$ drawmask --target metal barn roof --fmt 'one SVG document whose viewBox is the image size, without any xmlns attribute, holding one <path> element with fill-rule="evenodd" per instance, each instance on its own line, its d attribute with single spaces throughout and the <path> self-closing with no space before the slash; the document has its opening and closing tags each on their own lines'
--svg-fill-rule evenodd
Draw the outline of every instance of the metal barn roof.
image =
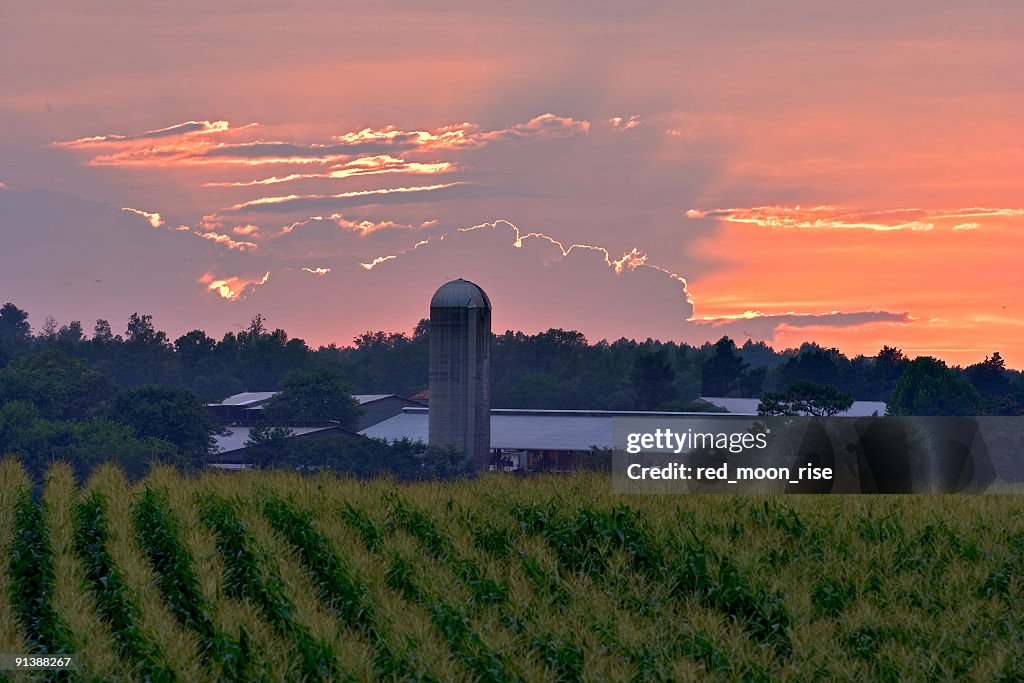
<svg viewBox="0 0 1024 683">
<path fill-rule="evenodd" d="M 244 392 L 229 397 L 218 403 L 207 404 L 213 406 L 219 405 L 223 406 L 244 407 L 258 407 L 280 392 L 274 391 L 272 392 Z M 352 396 L 361 405 L 396 396 L 395 394 L 363 394 Z"/>
<path fill-rule="evenodd" d="M 244 407 L 265 402 L 279 392 L 244 392 L 226 398 L 219 403 L 210 404 L 208 405 L 215 405 Z"/>
<path fill-rule="evenodd" d="M 354 397 L 360 405 L 373 402 L 394 396 L 394 394 L 375 394 L 371 395 L 353 395 L 353 399 Z"/>
<path fill-rule="evenodd" d="M 250 428 L 246 427 L 232 427 L 227 429 L 227 433 L 223 435 L 215 435 L 214 437 L 216 444 L 215 454 L 223 454 L 238 450 L 245 448 L 250 435 Z M 293 437 L 303 436 L 309 434 L 326 430 L 335 430 L 340 429 L 336 426 L 323 426 L 319 427 L 288 427 L 292 432 Z"/>
<path fill-rule="evenodd" d="M 610 448 L 612 443 L 611 414 L 601 415 L 584 411 L 577 413 L 569 411 L 507 411 L 493 410 L 491 418 L 491 447 L 497 449 L 520 450 L 563 450 L 588 451 L 593 446 Z M 390 441 L 403 438 L 427 442 L 429 416 L 426 408 L 406 408 L 402 413 L 382 422 L 362 430 L 361 434 Z"/>
<path fill-rule="evenodd" d="M 750 416 L 757 415 L 760 399 L 754 398 L 702 397 L 700 399 L 724 409 L 733 414 Z M 846 411 L 838 413 L 837 416 L 846 417 L 861 417 L 870 416 L 874 414 L 885 415 L 887 403 L 877 401 L 854 401 L 851 407 Z"/>
</svg>

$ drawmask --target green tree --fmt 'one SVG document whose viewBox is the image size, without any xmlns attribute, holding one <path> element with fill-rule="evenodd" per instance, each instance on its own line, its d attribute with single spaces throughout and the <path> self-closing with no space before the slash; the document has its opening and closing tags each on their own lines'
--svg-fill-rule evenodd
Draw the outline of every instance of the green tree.
<svg viewBox="0 0 1024 683">
<path fill-rule="evenodd" d="M 186 461 L 198 467 L 211 452 L 214 445 L 213 435 L 215 427 L 199 397 L 189 389 L 155 385 L 144 385 L 125 390 L 118 396 L 109 413 L 110 418 L 120 423 L 132 427 L 140 438 L 158 438 L 173 444 Z"/>
<path fill-rule="evenodd" d="M 263 414 L 265 419 L 277 421 L 333 421 L 348 429 L 356 429 L 363 410 L 352 396 L 352 391 L 342 372 L 334 366 L 326 364 L 316 368 L 292 371 L 282 380 L 282 390 L 264 405 Z"/>
<path fill-rule="evenodd" d="M 940 360 L 932 357 L 922 356 L 909 362 L 896 384 L 887 407 L 887 414 L 907 416 L 952 415 L 976 415 L 982 408 L 981 398 L 976 390 L 964 379 L 958 376 Z"/>
<path fill-rule="evenodd" d="M 1013 373 L 1006 368 L 1004 360 L 999 352 L 995 352 L 982 362 L 968 367 L 964 370 L 964 375 L 980 395 L 984 404 L 984 413 L 991 415 L 1018 415 L 1024 412 L 1024 403 L 1019 396 L 1015 395 L 1013 383 Z"/>
<path fill-rule="evenodd" d="M 182 464 L 174 445 L 157 438 L 139 439 L 131 427 L 105 419 L 92 419 L 84 421 L 44 420 L 35 404 L 22 400 L 15 400 L 0 406 L 0 453 L 16 455 L 32 476 L 39 480 L 53 461 L 66 461 L 71 464 L 79 478 L 84 480 L 97 465 L 106 462 L 114 462 L 131 477 L 141 477 L 147 473 L 151 464 L 158 461 L 168 464 Z"/>
<path fill-rule="evenodd" d="M 675 384 L 676 375 L 675 370 L 669 358 L 667 348 L 662 348 L 653 352 L 640 348 L 635 358 L 631 377 L 636 393 L 636 408 L 640 410 L 655 410 L 679 397 L 679 392 Z"/>
<path fill-rule="evenodd" d="M 782 392 L 765 392 L 758 407 L 758 414 L 769 416 L 792 416 L 807 415 L 823 417 L 830 417 L 849 409 L 853 403 L 853 397 L 850 392 L 842 391 L 833 385 L 823 385 L 801 380 L 790 385 Z"/>
<path fill-rule="evenodd" d="M 0 370 L 0 403 L 20 399 L 30 401 L 38 407 L 43 418 L 63 420 L 83 420 L 103 414 L 118 392 L 117 387 L 108 377 L 87 367 L 83 361 L 69 357 L 61 351 L 51 348 L 30 356 L 21 357 L 10 363 L 7 368 Z"/>
<path fill-rule="evenodd" d="M 702 381 L 702 396 L 728 396 L 737 391 L 740 385 L 742 376 L 749 365 L 740 356 L 733 340 L 725 335 L 713 345 L 711 355 L 703 364 L 701 369 Z"/>
<path fill-rule="evenodd" d="M 31 335 L 31 328 L 28 322 L 28 313 L 9 302 L 3 305 L 0 309 L 0 336 L 17 341 L 27 341 Z"/>
<path fill-rule="evenodd" d="M 835 348 L 822 348 L 814 344 L 804 344 L 799 354 L 785 362 L 780 370 L 781 382 L 783 386 L 788 386 L 803 380 L 817 384 L 826 385 L 839 385 L 844 372 L 849 364 L 849 360 Z"/>
<path fill-rule="evenodd" d="M 249 436 L 245 443 L 250 455 L 250 462 L 256 467 L 263 468 L 278 465 L 283 465 L 291 462 L 292 444 L 287 440 L 294 435 L 293 430 L 285 427 L 275 426 L 268 423 L 262 423 L 256 425 L 249 430 Z"/>
</svg>

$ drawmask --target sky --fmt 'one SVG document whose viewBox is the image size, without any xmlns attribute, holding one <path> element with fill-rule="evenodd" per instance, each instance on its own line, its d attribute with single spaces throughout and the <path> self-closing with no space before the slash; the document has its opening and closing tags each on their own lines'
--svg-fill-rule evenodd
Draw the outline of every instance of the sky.
<svg viewBox="0 0 1024 683">
<path fill-rule="evenodd" d="M 0 4 L 0 298 L 29 311 L 36 331 L 47 317 L 91 325 L 101 317 L 122 331 L 131 312 L 147 314 L 173 337 L 199 327 L 215 337 L 245 327 L 255 314 L 311 344 L 347 344 L 364 330 L 412 331 L 437 287 L 459 276 L 480 284 L 492 299 L 494 330 L 580 329 L 590 340 L 648 337 L 696 344 L 721 338 L 764 340 L 780 350 L 808 341 L 870 356 L 885 345 L 967 366 L 998 350 L 1012 367 L 1024 368 L 1024 48 L 1024 3 L 1000 2 L 658 2 L 653 0 L 474 3 L 457 0 L 361 3 L 322 0 L 149 3 L 97 0 Z"/>
</svg>

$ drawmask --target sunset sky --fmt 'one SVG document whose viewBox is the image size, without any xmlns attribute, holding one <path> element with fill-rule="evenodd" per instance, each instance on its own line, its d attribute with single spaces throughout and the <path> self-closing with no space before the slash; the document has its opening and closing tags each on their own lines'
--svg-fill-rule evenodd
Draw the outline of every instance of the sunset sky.
<svg viewBox="0 0 1024 683">
<path fill-rule="evenodd" d="M 481 284 L 494 302 L 494 330 L 579 329 L 592 341 L 623 336 L 699 343 L 721 337 L 764 339 L 779 349 L 810 341 L 872 355 L 884 344 L 966 365 L 999 350 L 1013 368 L 1024 364 L 1024 2 L 980 2 L 624 2 L 251 2 L 181 2 L 171 5 L 97 0 L 0 4 L 0 298 L 30 311 L 30 322 L 108 319 L 121 332 L 131 312 L 149 313 L 173 338 L 197 326 L 218 338 L 258 314 L 311 344 L 346 343 L 365 330 L 412 331 L 438 285 L 460 276 Z"/>
</svg>

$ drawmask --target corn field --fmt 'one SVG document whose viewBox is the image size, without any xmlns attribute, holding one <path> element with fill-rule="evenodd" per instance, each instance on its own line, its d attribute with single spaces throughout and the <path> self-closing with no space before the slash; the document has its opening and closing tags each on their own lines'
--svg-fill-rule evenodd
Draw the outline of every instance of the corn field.
<svg viewBox="0 0 1024 683">
<path fill-rule="evenodd" d="M 464 482 L 405 484 L 252 472 L 185 477 L 166 468 L 133 485 L 114 467 L 102 467 L 80 488 L 66 465 L 52 466 L 41 489 L 34 489 L 17 461 L 5 460 L 0 469 L 0 645 L 0 653 L 74 653 L 79 666 L 66 674 L 5 672 L 12 680 L 161 681 L 399 680 L 436 681 L 785 681 L 1024 680 L 1024 500 L 1012 495 L 891 497 L 613 496 L 606 475 L 584 474 L 522 480 L 498 474 Z"/>
</svg>

